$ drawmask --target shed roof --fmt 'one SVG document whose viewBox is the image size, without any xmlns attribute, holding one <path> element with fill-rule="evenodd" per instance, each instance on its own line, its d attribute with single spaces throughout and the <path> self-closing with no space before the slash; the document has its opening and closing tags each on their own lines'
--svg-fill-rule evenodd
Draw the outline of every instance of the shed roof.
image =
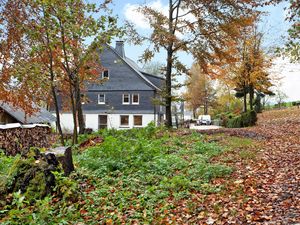
<svg viewBox="0 0 300 225">
<path fill-rule="evenodd" d="M 49 112 L 43 108 L 40 107 L 34 106 L 37 107 L 38 111 L 32 115 L 26 115 L 24 110 L 23 110 L 8 103 L 1 101 L 0 102 L 0 108 L 1 108 L 7 113 L 18 121 L 23 124 L 28 124 L 47 123 L 56 122 L 56 117 L 54 116 Z"/>
</svg>

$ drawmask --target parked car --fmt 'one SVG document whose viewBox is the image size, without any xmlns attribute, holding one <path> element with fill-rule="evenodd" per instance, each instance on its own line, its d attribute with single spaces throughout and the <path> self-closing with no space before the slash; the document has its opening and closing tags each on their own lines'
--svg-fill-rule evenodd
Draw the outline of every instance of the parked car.
<svg viewBox="0 0 300 225">
<path fill-rule="evenodd" d="M 197 124 L 200 125 L 211 125 L 211 116 L 209 115 L 200 115 L 198 118 Z"/>
</svg>

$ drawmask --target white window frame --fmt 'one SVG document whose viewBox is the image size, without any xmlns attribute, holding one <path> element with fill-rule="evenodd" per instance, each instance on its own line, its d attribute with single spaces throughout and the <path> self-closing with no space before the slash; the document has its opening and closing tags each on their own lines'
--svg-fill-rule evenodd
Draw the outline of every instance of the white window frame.
<svg viewBox="0 0 300 225">
<path fill-rule="evenodd" d="M 133 115 L 133 126 L 136 127 L 142 127 L 143 125 L 143 115 Z M 140 116 L 142 119 L 142 124 L 140 125 L 136 125 L 135 123 L 135 119 L 134 121 L 135 116 Z"/>
<path fill-rule="evenodd" d="M 103 71 L 102 70 L 101 77 L 103 79 L 109 79 L 110 75 L 109 70 L 107 69 Z M 104 74 L 107 70 L 107 77 L 104 77 Z"/>
<path fill-rule="evenodd" d="M 130 103 L 130 94 L 128 93 L 124 93 L 122 96 L 122 104 L 125 105 L 129 105 Z M 128 95 L 128 102 L 124 102 L 124 99 L 125 95 Z"/>
<path fill-rule="evenodd" d="M 98 95 L 98 104 L 102 104 L 100 105 L 105 104 L 106 98 L 105 94 L 101 93 L 99 94 Z M 100 102 L 100 95 L 103 95 L 104 97 L 104 101 L 102 102 Z"/>
<path fill-rule="evenodd" d="M 120 127 L 127 128 L 130 126 L 130 116 L 128 115 L 120 115 Z M 122 121 L 121 117 L 124 116 L 128 117 L 128 124 L 126 125 L 122 125 Z"/>
<path fill-rule="evenodd" d="M 134 93 L 133 95 L 132 93 L 132 104 L 135 105 L 139 105 L 140 95 L 138 93 Z M 134 96 L 137 95 L 138 97 L 138 102 L 134 102 Z"/>
</svg>

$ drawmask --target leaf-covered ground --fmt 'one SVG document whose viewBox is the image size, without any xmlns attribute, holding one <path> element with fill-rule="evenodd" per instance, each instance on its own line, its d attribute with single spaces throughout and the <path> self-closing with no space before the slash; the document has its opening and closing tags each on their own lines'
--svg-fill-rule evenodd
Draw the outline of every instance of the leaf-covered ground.
<svg viewBox="0 0 300 225">
<path fill-rule="evenodd" d="M 77 171 L 69 180 L 58 176 L 62 183 L 58 188 L 67 192 L 63 197 L 54 194 L 43 200 L 38 200 L 34 205 L 30 204 L 17 192 L 7 198 L 11 205 L 0 209 L 0 223 L 8 224 L 167 224 L 300 224 L 300 192 L 299 188 L 300 178 L 300 108 L 289 109 L 265 112 L 259 116 L 258 125 L 252 128 L 234 129 L 227 129 L 207 134 L 201 134 L 186 130 L 170 132 L 149 127 L 145 129 L 121 132 L 107 131 L 92 137 L 87 142 L 83 136 L 81 149 L 75 156 Z M 9 167 L 0 167 L 0 177 L 8 173 Z M 0 156 L 0 161 L 13 163 L 13 159 Z M 77 192 L 74 198 L 72 192 Z M 67 186 L 72 188 L 65 190 Z"/>
<path fill-rule="evenodd" d="M 266 112 L 260 116 L 258 126 L 249 129 L 265 136 L 266 137 L 261 150 L 260 157 L 255 166 L 245 173 L 245 181 L 250 183 L 244 186 L 250 199 L 247 203 L 245 208 L 249 213 L 249 218 L 251 221 L 266 222 L 273 224 L 277 223 L 282 224 L 292 224 L 300 222 L 300 109 L 296 108 Z"/>
<path fill-rule="evenodd" d="M 226 130 L 224 135 L 217 134 L 209 136 L 216 141 L 222 142 L 227 146 L 233 146 L 233 151 L 226 152 L 217 160 L 225 162 L 237 169 L 232 175 L 230 180 L 226 182 L 227 192 L 214 194 L 207 196 L 207 200 L 201 205 L 209 212 L 204 216 L 195 215 L 191 217 L 190 222 L 195 222 L 215 224 L 296 224 L 300 223 L 300 109 L 296 108 L 289 109 L 269 111 L 259 115 L 259 120 L 257 126 L 249 128 Z M 253 140 L 257 140 L 255 146 L 244 147 L 240 148 L 227 142 L 232 136 L 249 137 Z"/>
</svg>

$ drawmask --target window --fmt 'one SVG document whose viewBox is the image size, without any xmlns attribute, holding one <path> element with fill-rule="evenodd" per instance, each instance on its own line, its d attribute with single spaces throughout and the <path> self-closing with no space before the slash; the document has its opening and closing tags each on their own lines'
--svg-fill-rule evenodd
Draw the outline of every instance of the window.
<svg viewBox="0 0 300 225">
<path fill-rule="evenodd" d="M 127 127 L 129 127 L 129 116 L 127 115 L 121 115 L 120 118 L 120 126 Z"/>
<path fill-rule="evenodd" d="M 105 104 L 105 94 L 98 94 L 98 104 Z"/>
<path fill-rule="evenodd" d="M 98 130 L 102 129 L 107 128 L 107 118 L 108 120 L 107 115 L 98 115 Z"/>
<path fill-rule="evenodd" d="M 109 78 L 109 72 L 110 71 L 106 70 L 102 72 L 102 79 L 107 78 Z"/>
<path fill-rule="evenodd" d="M 132 104 L 139 104 L 139 94 L 133 94 L 132 97 Z"/>
<path fill-rule="evenodd" d="M 142 116 L 140 115 L 134 115 L 134 126 L 142 126 Z"/>
<path fill-rule="evenodd" d="M 123 104 L 130 104 L 130 94 L 123 94 Z"/>
</svg>

